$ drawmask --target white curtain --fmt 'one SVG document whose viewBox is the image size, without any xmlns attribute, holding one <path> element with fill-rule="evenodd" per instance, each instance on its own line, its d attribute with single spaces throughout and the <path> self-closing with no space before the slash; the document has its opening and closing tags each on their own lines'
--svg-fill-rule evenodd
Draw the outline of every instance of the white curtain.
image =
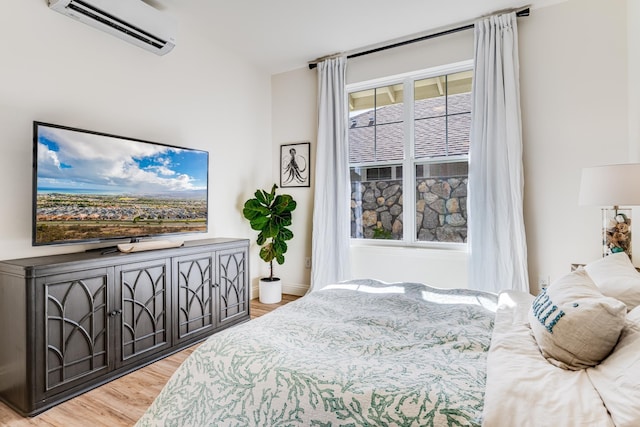
<svg viewBox="0 0 640 427">
<path fill-rule="evenodd" d="M 503 289 L 511 289 L 529 291 L 528 281 L 526 244 L 523 215 L 523 178 L 517 26 L 515 12 L 479 20 L 475 25 L 474 58 L 474 76 L 472 92 L 472 113 L 469 180 L 469 241 L 470 247 L 469 284 L 471 288 L 496 292 Z"/>
<path fill-rule="evenodd" d="M 345 92 L 346 68 L 346 57 L 325 60 L 318 64 L 318 133 L 317 138 L 315 188 L 312 239 L 312 259 L 311 290 L 317 290 L 329 284 L 348 279 L 350 275 L 349 241 L 350 231 L 349 205 L 350 193 L 347 134 L 347 106 Z"/>
</svg>

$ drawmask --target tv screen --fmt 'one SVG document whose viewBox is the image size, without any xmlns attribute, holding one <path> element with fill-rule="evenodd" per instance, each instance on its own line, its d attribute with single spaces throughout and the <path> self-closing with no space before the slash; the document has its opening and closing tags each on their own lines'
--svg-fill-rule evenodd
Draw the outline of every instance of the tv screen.
<svg viewBox="0 0 640 427">
<path fill-rule="evenodd" d="M 208 224 L 208 152 L 41 122 L 34 122 L 33 245 L 43 245 L 102 241 L 114 239 L 128 239 L 135 241 L 142 237 L 206 232 Z"/>
</svg>

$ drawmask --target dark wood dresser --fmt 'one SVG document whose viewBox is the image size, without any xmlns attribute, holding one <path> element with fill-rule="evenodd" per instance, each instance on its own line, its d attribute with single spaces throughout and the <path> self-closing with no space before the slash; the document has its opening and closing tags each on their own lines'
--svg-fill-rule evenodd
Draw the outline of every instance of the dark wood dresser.
<svg viewBox="0 0 640 427">
<path fill-rule="evenodd" d="M 191 345 L 226 327 L 249 320 L 249 292 L 248 240 L 220 238 L 185 242 L 183 247 L 125 254 L 117 252 L 106 254 L 97 251 L 0 261 L 0 398 L 23 415 L 34 415 L 59 403 Z"/>
</svg>

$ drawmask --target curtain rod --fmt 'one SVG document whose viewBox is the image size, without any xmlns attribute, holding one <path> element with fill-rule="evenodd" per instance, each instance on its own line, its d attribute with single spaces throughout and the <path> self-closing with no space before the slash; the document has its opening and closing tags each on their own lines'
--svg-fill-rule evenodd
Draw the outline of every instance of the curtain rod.
<svg viewBox="0 0 640 427">
<path fill-rule="evenodd" d="M 474 23 L 465 25 L 426 35 L 420 37 L 399 42 L 351 54 L 347 55 L 347 59 L 354 58 L 402 46 L 422 41 L 447 35 L 463 31 L 474 28 Z M 516 17 L 525 17 L 530 15 L 530 10 L 528 7 L 516 12 Z M 321 60 L 316 60 L 308 64 L 309 69 L 314 69 Z"/>
</svg>

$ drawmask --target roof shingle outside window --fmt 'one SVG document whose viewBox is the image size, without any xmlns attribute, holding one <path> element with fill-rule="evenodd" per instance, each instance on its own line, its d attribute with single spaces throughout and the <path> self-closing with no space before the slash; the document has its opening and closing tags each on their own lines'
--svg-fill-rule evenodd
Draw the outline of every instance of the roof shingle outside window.
<svg viewBox="0 0 640 427">
<path fill-rule="evenodd" d="M 445 115 L 443 98 L 429 98 L 415 101 L 414 114 L 417 119 L 415 123 L 415 158 L 439 157 L 469 154 L 469 143 L 471 94 L 467 92 L 447 96 L 449 116 Z M 395 119 L 402 116 L 403 104 L 393 104 L 376 108 L 376 116 L 372 117 L 373 111 L 368 110 L 350 118 L 349 141 L 349 163 L 360 163 L 403 160 L 403 124 Z"/>
</svg>

